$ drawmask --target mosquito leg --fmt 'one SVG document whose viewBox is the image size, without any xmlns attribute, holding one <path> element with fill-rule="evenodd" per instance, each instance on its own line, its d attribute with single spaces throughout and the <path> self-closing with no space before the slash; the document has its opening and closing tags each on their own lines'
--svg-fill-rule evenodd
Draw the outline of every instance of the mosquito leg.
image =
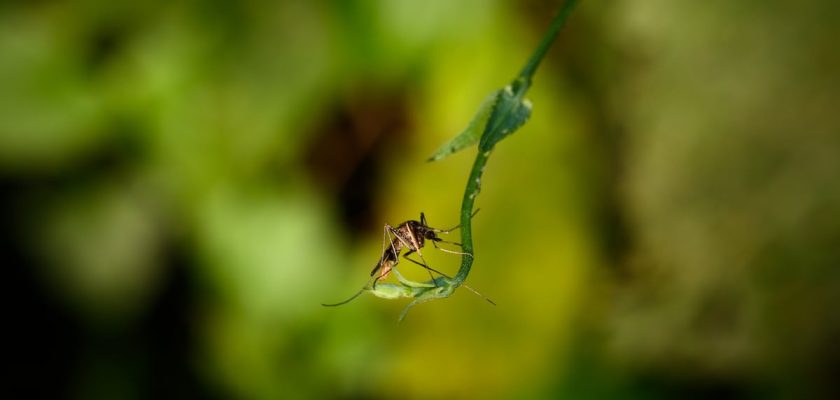
<svg viewBox="0 0 840 400">
<path fill-rule="evenodd" d="M 457 255 L 463 255 L 467 256 L 472 257 L 472 254 L 464 252 L 460 252 L 443 248 L 441 247 L 435 247 L 439 250 L 446 253 Z"/>
<path fill-rule="evenodd" d="M 383 263 L 385 259 L 385 254 L 386 244 L 390 239 L 389 235 L 389 231 L 390 225 L 385 224 L 383 229 L 382 252 L 379 254 L 382 254 L 379 261 L 373 269 L 370 274 L 372 276 L 381 268 Z M 375 281 L 374 284 L 375 287 Z"/>
<path fill-rule="evenodd" d="M 383 252 L 379 262 L 371 273 L 371 277 L 381 268 L 382 268 L 380 276 L 375 279 L 372 284 L 373 289 L 376 289 L 376 284 L 380 279 L 385 279 L 390 272 L 399 262 L 398 255 L 400 249 L 395 244 L 396 241 L 391 238 L 391 233 L 393 233 L 399 238 L 395 229 L 388 224 L 385 224 L 383 231 Z M 390 248 L 386 250 L 385 245 L 386 241 L 390 243 Z M 387 262 L 387 266 L 383 268 L 383 267 Z"/>
<path fill-rule="evenodd" d="M 422 263 L 421 262 L 408 257 L 412 252 L 407 252 L 403 257 L 403 258 L 416 264 L 421 266 L 431 272 L 434 272 L 440 275 L 449 279 L 453 279 L 451 277 L 444 273 L 426 265 Z"/>
<path fill-rule="evenodd" d="M 457 225 L 451 228 L 443 230 L 441 229 L 432 229 L 434 232 L 447 234 L 451 232 L 460 228 L 460 224 Z M 470 217 L 471 220 L 480 210 L 481 209 L 476 209 Z"/>
<path fill-rule="evenodd" d="M 461 285 L 465 287 L 469 290 L 478 296 L 484 299 L 491 304 L 495 306 L 497 305 L 495 302 L 488 297 L 482 294 L 473 288 L 465 284 Z"/>
<path fill-rule="evenodd" d="M 434 242 L 441 243 L 451 244 L 460 247 L 462 247 L 462 244 L 457 242 L 444 240 L 440 239 L 436 239 L 438 240 L 432 240 L 436 248 L 437 246 L 438 245 Z"/>
<path fill-rule="evenodd" d="M 432 242 L 435 248 L 441 251 L 452 254 L 461 255 L 465 255 L 471 257 L 472 257 L 472 254 L 464 252 L 460 252 L 443 248 L 438 246 L 436 242 L 440 242 L 445 243 L 461 246 L 461 244 L 460 243 L 452 242 L 441 240 L 436 240 Z"/>
<path fill-rule="evenodd" d="M 422 263 L 408 257 L 408 256 L 416 251 L 410 250 L 404 254 L 402 257 L 416 264 L 421 266 L 427 270 L 432 281 L 435 282 L 435 286 L 437 286 L 434 276 L 432 275 L 432 271 L 436 272 L 444 276 L 445 275 L 434 269 L 428 266 L 423 259 L 421 254 L 420 258 L 424 261 Z M 416 253 L 420 254 L 419 251 Z"/>
</svg>

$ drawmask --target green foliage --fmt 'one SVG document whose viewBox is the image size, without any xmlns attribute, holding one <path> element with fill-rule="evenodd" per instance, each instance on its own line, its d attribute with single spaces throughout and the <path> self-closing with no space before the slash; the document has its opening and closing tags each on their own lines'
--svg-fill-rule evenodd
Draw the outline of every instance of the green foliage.
<svg viewBox="0 0 840 400">
<path fill-rule="evenodd" d="M 496 90 L 486 97 L 465 130 L 437 150 L 427 161 L 438 161 L 454 153 L 477 143 L 484 132 L 492 113 L 496 110 L 496 106 L 499 101 L 499 95 L 502 91 Z"/>
<path fill-rule="evenodd" d="M 529 100 L 523 98 L 525 92 L 514 93 L 513 85 L 508 85 L 502 90 L 496 90 L 486 97 L 465 130 L 441 147 L 430 157 L 427 161 L 438 161 L 456 152 L 473 145 L 481 140 L 480 151 L 489 151 L 501 140 L 514 132 L 527 122 L 531 112 L 531 104 Z"/>
<path fill-rule="evenodd" d="M 531 104 L 529 100 L 523 98 L 526 90 L 522 90 L 515 93 L 512 85 L 507 85 L 499 94 L 491 116 L 486 127 L 479 146 L 479 151 L 485 152 L 491 150 L 500 141 L 517 130 L 526 122 L 530 115 L 531 111 Z"/>
</svg>

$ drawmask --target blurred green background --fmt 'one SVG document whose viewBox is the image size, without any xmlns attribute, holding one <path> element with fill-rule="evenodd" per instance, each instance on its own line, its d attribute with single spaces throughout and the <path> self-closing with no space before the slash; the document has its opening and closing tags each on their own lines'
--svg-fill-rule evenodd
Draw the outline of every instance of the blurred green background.
<svg viewBox="0 0 840 400">
<path fill-rule="evenodd" d="M 485 174 L 474 225 L 476 260 L 468 283 L 499 303 L 494 308 L 466 291 L 414 308 L 402 325 L 395 321 L 405 303 L 364 296 L 340 308 L 321 308 L 358 290 L 381 253 L 382 226 L 417 218 L 423 210 L 434 227 L 454 226 L 474 149 L 433 164 L 423 162 L 438 146 L 463 129 L 484 97 L 514 77 L 559 7 L 559 1 L 179 1 L 113 2 L 81 0 L 4 2 L 0 8 L 0 206 L 3 211 L 0 258 L 6 274 L 6 361 L 15 385 L 7 389 L 24 397 L 79 398 L 535 398 L 839 398 L 840 354 L 840 100 L 839 3 L 830 1 L 583 1 L 535 77 L 533 119 L 496 149 Z M 430 249 L 423 253 L 433 267 L 455 273 L 460 258 Z M 426 273 L 404 262 L 404 273 L 421 280 Z"/>
</svg>

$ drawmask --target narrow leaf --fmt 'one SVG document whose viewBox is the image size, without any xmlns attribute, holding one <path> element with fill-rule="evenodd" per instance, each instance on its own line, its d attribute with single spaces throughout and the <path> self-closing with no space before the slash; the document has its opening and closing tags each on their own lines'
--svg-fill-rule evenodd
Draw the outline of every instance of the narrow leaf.
<svg viewBox="0 0 840 400">
<path fill-rule="evenodd" d="M 437 150 L 427 161 L 437 161 L 446 157 L 458 151 L 477 143 L 485 129 L 493 111 L 498 98 L 501 91 L 497 90 L 487 96 L 465 130 Z"/>
</svg>

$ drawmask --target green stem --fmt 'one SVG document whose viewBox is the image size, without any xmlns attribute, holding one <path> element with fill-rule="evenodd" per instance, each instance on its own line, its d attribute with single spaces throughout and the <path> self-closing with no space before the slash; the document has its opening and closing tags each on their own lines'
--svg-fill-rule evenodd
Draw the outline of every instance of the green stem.
<svg viewBox="0 0 840 400">
<path fill-rule="evenodd" d="M 462 263 L 457 274 L 450 282 L 453 289 L 461 285 L 466 279 L 473 263 L 474 254 L 471 225 L 471 217 L 473 213 L 474 201 L 480 191 L 480 180 L 491 151 L 479 149 L 470 174 L 468 180 L 462 202 L 460 223 L 461 229 L 461 240 L 463 252 L 467 253 L 462 257 Z M 521 98 L 530 86 L 533 75 L 579 0 L 567 0 L 563 5 L 542 40 L 513 83 L 513 90 L 516 96 Z"/>
<path fill-rule="evenodd" d="M 518 75 L 515 81 L 519 85 L 514 87 L 516 94 L 523 93 L 530 87 L 532 78 L 537 68 L 545 56 L 576 5 L 579 0 L 567 0 L 562 6 L 560 10 L 553 20 L 548 30 L 540 43 Z"/>
<path fill-rule="evenodd" d="M 473 260 L 473 247 L 471 225 L 471 218 L 473 211 L 474 201 L 480 191 L 480 180 L 485 166 L 489 157 L 490 151 L 479 151 L 474 162 L 468 181 L 462 202 L 460 223 L 461 227 L 462 249 L 466 255 L 462 256 L 462 264 L 452 283 L 454 287 L 460 286 L 466 279 L 470 271 Z"/>
</svg>

